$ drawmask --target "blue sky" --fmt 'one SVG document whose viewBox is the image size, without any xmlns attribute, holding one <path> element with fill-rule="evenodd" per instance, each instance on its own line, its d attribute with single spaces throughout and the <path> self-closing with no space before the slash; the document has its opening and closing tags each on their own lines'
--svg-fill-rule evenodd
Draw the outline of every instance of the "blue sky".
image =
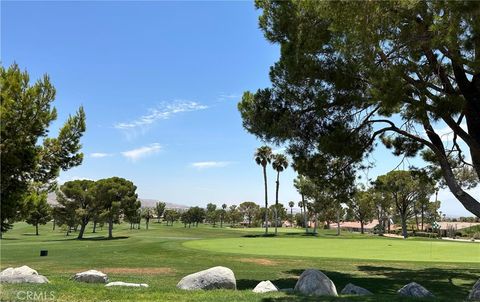
<svg viewBox="0 0 480 302">
<path fill-rule="evenodd" d="M 78 178 L 98 179 L 113 176 L 120 176 L 132 180 L 137 186 L 140 197 L 190 205 L 204 205 L 208 202 L 234 204 L 249 200 L 262 203 L 263 185 L 261 170 L 253 161 L 253 151 L 263 143 L 243 130 L 236 106 L 243 92 L 269 86 L 268 70 L 279 57 L 278 46 L 267 43 L 258 27 L 258 13 L 251 2 L 31 2 L 1 1 L 1 59 L 4 66 L 16 62 L 30 73 L 32 82 L 47 72 L 57 89 L 56 106 L 60 117 L 52 126 L 52 136 L 67 117 L 83 104 L 87 115 L 87 131 L 82 141 L 85 158 L 83 164 L 60 175 L 61 182 Z M 367 174 L 372 178 L 394 168 L 401 161 L 380 147 L 374 156 L 378 165 Z M 281 177 L 280 200 L 285 203 L 300 199 L 292 184 L 295 173 L 290 168 Z M 442 191 L 438 197 L 444 201 L 442 210 L 449 215 L 468 215 L 448 191 Z M 274 198 L 274 172 L 269 170 L 270 200 Z"/>
</svg>

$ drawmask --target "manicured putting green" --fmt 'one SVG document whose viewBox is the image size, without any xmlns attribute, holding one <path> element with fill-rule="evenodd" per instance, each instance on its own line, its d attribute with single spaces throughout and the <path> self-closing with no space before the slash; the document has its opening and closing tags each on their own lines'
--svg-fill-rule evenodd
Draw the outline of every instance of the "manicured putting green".
<svg viewBox="0 0 480 302">
<path fill-rule="evenodd" d="M 333 258 L 361 259 L 407 261 L 448 262 L 465 262 L 480 263 L 480 244 L 426 240 L 412 240 L 377 238 L 354 239 L 340 238 L 272 238 L 259 237 L 255 238 L 233 238 L 186 241 L 183 245 L 189 248 L 217 252 L 273 256 L 287 256 Z"/>
</svg>

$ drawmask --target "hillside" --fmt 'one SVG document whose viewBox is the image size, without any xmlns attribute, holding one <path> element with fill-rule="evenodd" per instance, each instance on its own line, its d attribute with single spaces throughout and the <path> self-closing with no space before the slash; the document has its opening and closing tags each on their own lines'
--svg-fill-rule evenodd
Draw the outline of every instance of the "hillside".
<svg viewBox="0 0 480 302">
<path fill-rule="evenodd" d="M 156 206 L 154 205 L 160 200 L 139 198 L 140 202 L 141 200 L 142 207 L 152 207 Z M 166 208 L 169 209 L 187 209 L 190 207 L 189 206 L 171 203 L 166 202 Z M 56 194 L 54 193 L 49 193 L 48 196 L 48 203 L 52 205 L 56 205 L 57 204 L 56 199 Z"/>
</svg>

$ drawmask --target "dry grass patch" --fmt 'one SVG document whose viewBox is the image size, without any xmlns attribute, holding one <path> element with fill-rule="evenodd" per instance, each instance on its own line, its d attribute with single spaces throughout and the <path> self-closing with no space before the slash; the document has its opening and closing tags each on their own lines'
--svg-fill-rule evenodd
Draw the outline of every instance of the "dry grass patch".
<svg viewBox="0 0 480 302">
<path fill-rule="evenodd" d="M 241 258 L 236 260 L 242 262 L 247 263 L 251 263 L 260 265 L 265 266 L 277 266 L 281 264 L 281 263 L 282 262 L 269 259 L 261 258 Z"/>
</svg>

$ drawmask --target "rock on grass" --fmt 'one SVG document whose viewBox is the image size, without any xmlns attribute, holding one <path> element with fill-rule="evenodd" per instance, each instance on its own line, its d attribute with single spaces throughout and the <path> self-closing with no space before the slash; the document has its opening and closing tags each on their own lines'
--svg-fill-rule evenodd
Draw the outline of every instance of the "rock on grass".
<svg viewBox="0 0 480 302">
<path fill-rule="evenodd" d="M 236 280 L 234 274 L 232 270 L 228 268 L 220 266 L 216 266 L 206 270 L 201 271 L 188 275 L 181 279 L 177 285 L 177 288 L 185 290 L 202 290 L 225 289 L 236 289 Z"/>
</svg>

